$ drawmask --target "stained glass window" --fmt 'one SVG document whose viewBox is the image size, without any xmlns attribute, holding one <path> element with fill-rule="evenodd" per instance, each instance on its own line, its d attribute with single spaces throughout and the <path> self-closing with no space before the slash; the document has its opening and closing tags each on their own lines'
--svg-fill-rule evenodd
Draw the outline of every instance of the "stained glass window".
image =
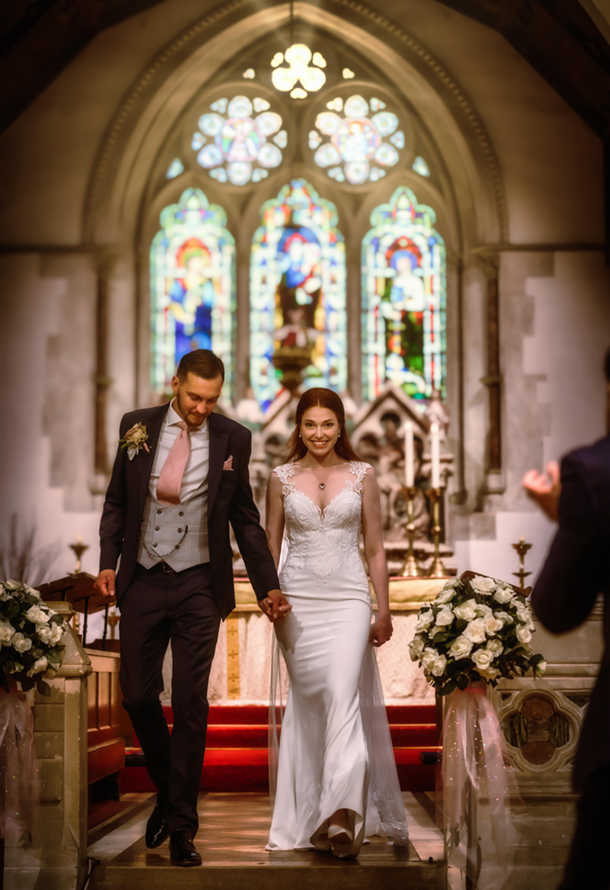
<svg viewBox="0 0 610 890">
<path fill-rule="evenodd" d="M 191 146 L 197 154 L 197 163 L 209 172 L 210 176 L 220 182 L 230 181 L 233 185 L 242 186 L 249 182 L 258 182 L 267 177 L 270 169 L 278 167 L 283 158 L 281 149 L 287 146 L 287 133 L 282 127 L 282 116 L 271 110 L 270 102 L 258 96 L 252 100 L 245 96 L 236 96 L 231 99 L 222 98 L 210 104 L 210 111 L 201 115 L 198 122 L 199 129 L 192 135 Z"/>
<path fill-rule="evenodd" d="M 433 228 L 437 217 L 429 206 L 419 204 L 413 192 L 405 187 L 398 187 L 387 204 L 379 205 L 371 214 L 372 228 L 362 241 L 362 288 L 363 394 L 365 399 L 373 399 L 378 395 L 387 380 L 391 380 L 414 398 L 428 398 L 435 389 L 445 396 L 445 325 L 446 257 L 443 238 Z"/>
<path fill-rule="evenodd" d="M 281 189 L 277 198 L 266 202 L 261 209 L 261 225 L 254 234 L 251 251 L 250 292 L 250 355 L 251 383 L 260 404 L 266 408 L 280 390 L 282 371 L 292 361 L 304 361 L 303 374 L 305 386 L 327 386 L 341 392 L 347 385 L 345 254 L 344 239 L 337 227 L 338 219 L 336 208 L 332 203 L 319 197 L 313 187 L 303 179 L 295 179 Z"/>
<path fill-rule="evenodd" d="M 178 203 L 166 207 L 160 214 L 161 229 L 154 237 L 151 248 L 150 266 L 152 340 L 152 389 L 161 396 L 171 391 L 171 381 L 178 363 L 184 354 L 196 348 L 210 348 L 224 360 L 227 374 L 225 397 L 231 398 L 233 322 L 235 306 L 235 241 L 226 228 L 226 214 L 220 206 L 210 205 L 202 190 L 190 188 L 183 193 Z"/>
<path fill-rule="evenodd" d="M 405 142 L 404 130 L 399 129 L 399 119 L 395 113 L 387 109 L 383 101 L 374 97 L 368 101 L 359 95 L 354 95 L 344 101 L 340 96 L 326 103 L 328 110 L 317 115 L 314 129 L 309 132 L 309 147 L 315 152 L 314 159 L 316 164 L 327 171 L 327 175 L 339 182 L 347 181 L 353 184 L 361 184 L 367 181 L 375 182 L 386 175 L 386 169 L 398 163 L 400 150 L 404 148 Z"/>
</svg>

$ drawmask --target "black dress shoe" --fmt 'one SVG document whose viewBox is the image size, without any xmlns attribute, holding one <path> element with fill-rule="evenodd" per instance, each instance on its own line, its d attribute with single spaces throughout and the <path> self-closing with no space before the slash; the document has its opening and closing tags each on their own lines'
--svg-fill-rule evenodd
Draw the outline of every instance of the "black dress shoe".
<svg viewBox="0 0 610 890">
<path fill-rule="evenodd" d="M 159 847 L 165 841 L 169 835 L 168 814 L 168 808 L 157 803 L 148 821 L 146 829 L 145 840 L 147 848 L 152 849 Z"/>
<path fill-rule="evenodd" d="M 187 830 L 183 829 L 177 829 L 171 832 L 169 848 L 170 848 L 170 860 L 172 864 L 185 867 L 201 865 L 202 861 L 201 856 L 196 850 L 194 845 Z"/>
</svg>

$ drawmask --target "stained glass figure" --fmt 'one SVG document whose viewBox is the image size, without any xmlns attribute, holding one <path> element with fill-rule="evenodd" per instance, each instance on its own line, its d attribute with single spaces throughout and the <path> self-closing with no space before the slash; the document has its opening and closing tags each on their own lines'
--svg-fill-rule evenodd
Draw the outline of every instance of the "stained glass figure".
<svg viewBox="0 0 610 890">
<path fill-rule="evenodd" d="M 404 147 L 404 131 L 398 130 L 399 120 L 396 114 L 387 110 L 384 102 L 374 97 L 368 101 L 359 95 L 353 95 L 344 102 L 340 96 L 326 103 L 329 110 L 316 115 L 315 129 L 309 133 L 309 147 L 315 151 L 314 162 L 327 171 L 328 176 L 339 182 L 347 181 L 356 185 L 369 181 L 374 182 L 385 176 L 386 168 L 396 165 L 399 160 L 399 150 Z M 329 141 L 323 143 L 322 136 L 329 137 Z"/>
<path fill-rule="evenodd" d="M 345 247 L 343 237 L 337 227 L 338 219 L 337 210 L 332 203 L 319 197 L 314 188 L 303 179 L 295 179 L 281 189 L 277 198 L 266 202 L 261 209 L 261 224 L 254 234 L 251 251 L 250 282 L 250 369 L 251 383 L 259 404 L 266 409 L 282 387 L 282 369 L 292 358 L 302 362 L 304 386 L 325 386 L 341 392 L 347 386 L 347 371 Z"/>
<path fill-rule="evenodd" d="M 210 111 L 200 116 L 197 131 L 193 134 L 191 142 L 192 149 L 197 152 L 197 161 L 200 166 L 208 170 L 211 177 L 219 182 L 230 182 L 234 185 L 242 186 L 249 182 L 259 182 L 268 175 L 268 170 L 279 166 L 283 159 L 282 150 L 287 144 L 287 131 L 281 129 L 283 121 L 281 115 L 270 110 L 270 102 L 258 96 L 252 100 L 245 96 L 235 96 L 230 101 L 226 98 L 216 100 L 210 107 Z"/>
<path fill-rule="evenodd" d="M 160 397 L 171 392 L 171 381 L 178 363 L 184 354 L 196 348 L 210 348 L 223 359 L 226 369 L 225 398 L 231 396 L 235 299 L 235 242 L 226 227 L 226 214 L 220 206 L 210 204 L 201 189 L 188 188 L 182 195 L 178 203 L 167 206 L 160 214 L 161 229 L 154 237 L 150 251 L 152 388 Z"/>
<path fill-rule="evenodd" d="M 363 395 L 365 399 L 374 399 L 380 392 L 389 379 L 415 399 L 429 398 L 434 390 L 445 396 L 445 336 L 446 254 L 443 239 L 433 227 L 436 221 L 435 213 L 430 207 L 420 204 L 411 190 L 403 186 L 395 190 L 388 204 L 382 204 L 373 211 L 370 218 L 372 228 L 362 241 L 362 295 Z"/>
</svg>

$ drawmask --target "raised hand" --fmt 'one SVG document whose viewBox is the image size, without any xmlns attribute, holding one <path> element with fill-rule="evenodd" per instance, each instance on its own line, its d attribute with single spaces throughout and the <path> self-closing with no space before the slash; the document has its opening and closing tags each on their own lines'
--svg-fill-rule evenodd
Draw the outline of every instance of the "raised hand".
<svg viewBox="0 0 610 890">
<path fill-rule="evenodd" d="M 280 589 L 270 591 L 267 597 L 258 601 L 258 605 L 272 623 L 276 621 L 285 619 L 292 609 L 292 607 L 283 594 Z"/>
<path fill-rule="evenodd" d="M 116 593 L 116 574 L 114 570 L 107 569 L 109 570 L 102 570 L 94 583 L 94 588 L 103 596 L 110 598 L 114 598 Z"/>
<path fill-rule="evenodd" d="M 523 477 L 522 484 L 529 498 L 535 502 L 552 521 L 558 522 L 558 506 L 561 487 L 559 465 L 555 460 L 547 464 L 546 473 L 540 473 L 534 469 L 527 472 Z"/>
</svg>

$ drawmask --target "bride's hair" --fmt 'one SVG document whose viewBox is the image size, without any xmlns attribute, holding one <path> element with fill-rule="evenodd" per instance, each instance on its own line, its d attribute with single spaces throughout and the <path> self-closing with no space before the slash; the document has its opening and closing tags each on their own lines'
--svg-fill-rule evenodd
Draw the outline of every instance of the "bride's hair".
<svg viewBox="0 0 610 890">
<path fill-rule="evenodd" d="M 335 445 L 335 451 L 339 457 L 347 461 L 359 461 L 360 459 L 350 443 L 345 424 L 345 412 L 342 400 L 334 391 L 326 388 L 314 388 L 304 391 L 297 405 L 295 419 L 295 429 L 288 443 L 290 451 L 287 462 L 298 461 L 307 454 L 307 448 L 299 434 L 299 429 L 304 413 L 311 408 L 317 406 L 328 409 L 334 413 L 339 423 L 340 435 Z"/>
</svg>

